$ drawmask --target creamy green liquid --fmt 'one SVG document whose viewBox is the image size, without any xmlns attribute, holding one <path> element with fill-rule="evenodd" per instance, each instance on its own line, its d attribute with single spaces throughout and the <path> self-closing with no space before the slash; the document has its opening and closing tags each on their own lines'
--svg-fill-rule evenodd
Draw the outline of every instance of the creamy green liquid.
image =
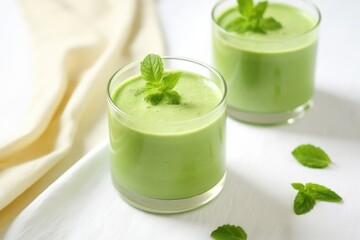
<svg viewBox="0 0 360 240">
<path fill-rule="evenodd" d="M 190 73 L 184 72 L 175 89 L 181 96 L 181 105 L 170 105 L 163 102 L 158 105 L 154 106 L 144 101 L 142 96 L 135 96 L 135 92 L 145 85 L 145 81 L 139 75 L 127 80 L 118 86 L 112 94 L 112 99 L 116 106 L 135 119 L 120 119 L 113 111 L 109 110 L 109 117 L 112 169 L 113 177 L 117 184 L 127 190 L 146 197 L 160 199 L 179 199 L 198 195 L 210 189 L 220 181 L 225 172 L 224 152 L 225 130 L 225 109 L 215 116 L 211 117 L 206 116 L 199 120 L 198 118 L 205 115 L 217 107 L 223 95 L 217 86 L 202 76 Z M 188 121 L 179 124 L 178 121 Z"/>
<path fill-rule="evenodd" d="M 314 88 L 314 77 L 317 42 L 316 31 L 306 34 L 315 27 L 316 22 L 309 14 L 290 6 L 282 4 L 269 3 L 265 16 L 272 16 L 282 24 L 283 28 L 275 31 L 269 31 L 265 34 L 247 32 L 242 34 L 230 33 L 231 37 L 226 37 L 215 28 L 213 32 L 214 60 L 215 65 L 223 75 L 228 84 L 228 105 L 240 110 L 258 113 L 272 113 L 290 111 L 312 99 Z M 227 24 L 239 15 L 237 8 L 231 8 L 224 12 L 218 17 L 217 22 L 221 27 L 226 29 Z"/>
</svg>

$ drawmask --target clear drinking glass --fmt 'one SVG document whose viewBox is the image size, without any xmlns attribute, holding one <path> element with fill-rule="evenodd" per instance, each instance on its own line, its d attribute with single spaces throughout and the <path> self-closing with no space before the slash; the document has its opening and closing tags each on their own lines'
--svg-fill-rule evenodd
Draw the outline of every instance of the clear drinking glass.
<svg viewBox="0 0 360 240">
<path fill-rule="evenodd" d="M 125 200 L 135 207 L 147 211 L 161 213 L 175 213 L 190 210 L 205 204 L 219 194 L 223 186 L 225 178 L 225 130 L 226 108 L 226 85 L 224 79 L 214 68 L 196 61 L 182 58 L 168 57 L 163 57 L 164 69 L 169 70 L 178 70 L 205 78 L 209 84 L 221 94 L 218 105 L 205 114 L 190 119 L 179 121 L 170 120 L 152 121 L 142 118 L 133 116 L 117 106 L 114 101 L 114 94 L 119 86 L 135 76 L 139 76 L 140 62 L 133 63 L 119 70 L 113 75 L 108 84 L 107 94 L 108 100 L 108 112 L 111 153 L 111 167 L 113 184 Z"/>
<path fill-rule="evenodd" d="M 310 0 L 270 0 L 264 17 L 273 16 L 282 23 L 283 28 L 273 32 L 264 34 L 258 33 L 246 33 L 240 34 L 226 30 L 226 24 L 239 15 L 237 8 L 237 0 L 222 0 L 213 7 L 212 16 L 213 59 L 215 66 L 224 77 L 228 85 L 228 95 L 227 99 L 228 109 L 228 115 L 233 118 L 244 122 L 267 125 L 289 123 L 305 115 L 306 111 L 312 106 L 312 100 L 314 92 L 314 80 L 318 34 L 318 29 L 321 17 L 318 9 Z M 291 34 L 288 30 L 294 31 L 301 27 L 305 28 L 306 23 L 306 30 Z M 294 25 L 289 27 L 289 23 Z"/>
</svg>

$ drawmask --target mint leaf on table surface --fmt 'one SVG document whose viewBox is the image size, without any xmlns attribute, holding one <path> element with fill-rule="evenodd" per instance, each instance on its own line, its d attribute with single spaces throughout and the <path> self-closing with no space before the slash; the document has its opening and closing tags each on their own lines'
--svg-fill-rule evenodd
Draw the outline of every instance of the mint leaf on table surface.
<svg viewBox="0 0 360 240">
<path fill-rule="evenodd" d="M 225 28 L 229 31 L 240 33 L 243 33 L 249 31 L 264 34 L 268 31 L 272 31 L 277 30 L 282 28 L 282 24 L 275 19 L 276 18 L 270 17 L 264 18 L 265 12 L 268 6 L 268 2 L 266 1 L 259 2 L 255 5 L 253 0 L 238 0 L 238 9 L 241 16 L 235 19 L 228 24 Z"/>
<path fill-rule="evenodd" d="M 331 162 L 331 160 L 327 154 L 320 148 L 314 146 L 310 144 L 305 144 L 299 146 L 292 151 L 292 155 L 296 158 L 298 162 L 305 166 L 312 168 L 324 168 L 328 166 Z"/>
<path fill-rule="evenodd" d="M 291 183 L 292 187 L 296 190 L 299 190 L 294 200 L 293 210 L 297 215 L 301 215 L 306 213 L 312 210 L 315 205 L 316 201 L 339 202 L 343 199 L 336 193 L 330 189 L 324 186 L 318 184 L 312 183 L 303 184 L 301 183 Z"/>
<path fill-rule="evenodd" d="M 211 233 L 211 237 L 215 240 L 245 240 L 247 239 L 247 235 L 245 231 L 239 226 L 232 225 L 228 224 L 227 224 L 219 227 Z"/>
<path fill-rule="evenodd" d="M 304 214 L 312 210 L 315 204 L 315 199 L 310 195 L 300 190 L 297 194 L 295 198 L 293 208 L 294 212 L 298 215 Z"/>
<path fill-rule="evenodd" d="M 304 190 L 305 189 L 305 185 L 301 183 L 293 183 L 291 184 L 294 189 L 297 190 Z"/>
<path fill-rule="evenodd" d="M 342 201 L 342 198 L 336 193 L 330 189 L 324 186 L 317 184 L 311 183 L 307 183 L 306 185 L 306 189 L 316 200 L 332 202 L 338 202 Z"/>
<path fill-rule="evenodd" d="M 142 76 L 146 82 L 146 85 L 135 93 L 136 96 L 144 94 L 145 95 L 144 100 L 151 103 L 153 105 L 157 105 L 165 99 L 169 104 L 180 104 L 180 95 L 173 89 L 177 84 L 182 74 L 182 73 L 177 71 L 171 72 L 164 72 L 164 68 L 162 60 L 159 55 L 152 54 L 148 54 L 141 63 L 140 71 Z"/>
</svg>

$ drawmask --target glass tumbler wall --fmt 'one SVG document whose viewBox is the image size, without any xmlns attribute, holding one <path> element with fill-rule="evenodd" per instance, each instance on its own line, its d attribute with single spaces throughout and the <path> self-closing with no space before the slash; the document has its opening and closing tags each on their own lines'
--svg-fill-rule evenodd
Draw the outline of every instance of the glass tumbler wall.
<svg viewBox="0 0 360 240">
<path fill-rule="evenodd" d="M 121 69 L 110 79 L 108 86 L 108 114 L 110 135 L 111 157 L 111 166 L 113 183 L 123 198 L 136 207 L 146 211 L 161 213 L 172 213 L 186 211 L 203 205 L 219 194 L 223 186 L 225 177 L 225 130 L 226 108 L 226 85 L 221 75 L 211 67 L 193 60 L 179 58 L 163 57 L 164 66 L 166 70 L 178 70 L 191 76 L 196 76 L 206 79 L 206 83 L 218 92 L 220 97 L 217 105 L 207 113 L 187 120 L 176 121 L 165 118 L 155 121 L 132 116 L 116 105 L 113 98 L 119 86 L 135 76 L 139 76 L 140 62 L 136 62 Z M 190 102 L 187 107 L 192 107 Z"/>
<path fill-rule="evenodd" d="M 254 33 L 248 32 L 240 34 L 226 30 L 226 25 L 239 16 L 237 1 L 233 0 L 224 0 L 215 5 L 212 12 L 213 58 L 215 66 L 224 77 L 228 85 L 228 112 L 229 116 L 241 121 L 257 124 L 272 124 L 291 123 L 296 119 L 302 117 L 311 106 L 314 93 L 314 81 L 318 32 L 318 28 L 320 21 L 320 12 L 312 2 L 307 0 L 270 0 L 264 17 L 275 17 L 283 25 L 282 29 L 265 33 Z M 299 30 L 301 27 L 305 31 Z"/>
</svg>

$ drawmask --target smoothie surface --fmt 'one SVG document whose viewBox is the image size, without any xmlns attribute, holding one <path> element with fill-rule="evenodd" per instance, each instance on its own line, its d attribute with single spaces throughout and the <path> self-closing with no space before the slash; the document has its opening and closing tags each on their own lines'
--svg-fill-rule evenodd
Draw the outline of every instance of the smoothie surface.
<svg viewBox="0 0 360 240">
<path fill-rule="evenodd" d="M 136 91 L 145 86 L 146 81 L 139 75 L 129 79 L 119 85 L 112 95 L 112 99 L 116 106 L 123 111 L 133 117 L 153 122 L 175 122 L 193 119 L 206 114 L 211 111 L 220 103 L 222 96 L 220 89 L 216 85 L 206 78 L 196 74 L 187 72 L 183 72 L 181 77 L 178 83 L 174 89 L 179 93 L 181 97 L 179 105 L 168 104 L 165 100 L 157 105 L 153 105 L 144 100 L 144 95 L 135 96 Z"/>
<path fill-rule="evenodd" d="M 246 39 L 253 40 L 278 40 L 291 37 L 298 36 L 307 32 L 311 30 L 315 27 L 317 23 L 314 18 L 307 13 L 294 7 L 285 4 L 277 3 L 269 3 L 264 15 L 264 17 L 273 17 L 282 24 L 282 28 L 278 30 L 272 31 L 268 31 L 264 34 L 251 32 L 240 33 L 234 33 L 240 36 L 246 37 Z M 222 28 L 227 29 L 228 24 L 233 20 L 241 16 L 238 10 L 237 5 L 225 11 L 218 17 L 217 22 Z"/>
</svg>

